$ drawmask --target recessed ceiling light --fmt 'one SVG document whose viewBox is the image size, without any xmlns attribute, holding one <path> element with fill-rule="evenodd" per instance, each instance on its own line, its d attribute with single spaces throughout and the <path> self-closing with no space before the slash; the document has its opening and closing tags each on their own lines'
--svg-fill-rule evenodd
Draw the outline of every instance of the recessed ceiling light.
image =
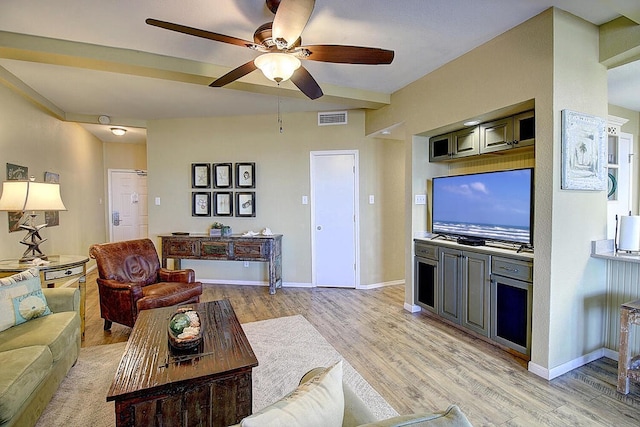
<svg viewBox="0 0 640 427">
<path fill-rule="evenodd" d="M 474 126 L 479 124 L 481 122 L 478 120 L 473 120 L 462 123 L 465 126 Z"/>
<path fill-rule="evenodd" d="M 125 135 L 126 131 L 126 129 L 120 128 L 111 128 L 111 132 L 115 135 L 117 136 L 121 136 Z"/>
</svg>

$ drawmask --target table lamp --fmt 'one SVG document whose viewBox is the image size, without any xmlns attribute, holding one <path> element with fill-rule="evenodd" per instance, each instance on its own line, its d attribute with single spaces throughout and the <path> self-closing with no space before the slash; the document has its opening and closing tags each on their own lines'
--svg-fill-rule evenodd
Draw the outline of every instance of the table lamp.
<svg viewBox="0 0 640 427">
<path fill-rule="evenodd" d="M 67 211 L 61 199 L 60 192 L 60 186 L 56 183 L 37 183 L 33 178 L 28 181 L 4 181 L 2 187 L 2 193 L 0 197 L 0 211 L 13 211 L 28 212 L 29 217 L 24 223 L 19 225 L 19 227 L 28 231 L 27 235 L 22 239 L 21 243 L 28 246 L 19 262 L 29 262 L 36 258 L 46 260 L 47 256 L 39 249 L 39 245 L 48 239 L 42 239 L 39 233 L 41 229 L 47 226 L 47 224 L 36 225 L 35 220 L 38 211 Z"/>
<path fill-rule="evenodd" d="M 630 216 L 621 216 L 620 221 L 619 243 L 616 250 L 630 252 L 636 252 L 640 251 L 640 216 Z"/>
</svg>

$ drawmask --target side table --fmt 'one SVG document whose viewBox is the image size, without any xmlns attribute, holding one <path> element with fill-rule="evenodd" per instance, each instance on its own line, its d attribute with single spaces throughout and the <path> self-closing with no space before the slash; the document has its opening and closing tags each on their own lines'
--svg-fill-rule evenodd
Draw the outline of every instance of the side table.
<svg viewBox="0 0 640 427">
<path fill-rule="evenodd" d="M 617 391 L 623 394 L 629 394 L 629 380 L 640 381 L 640 356 L 631 357 L 631 352 L 628 343 L 630 325 L 640 325 L 640 298 L 639 300 L 628 302 L 621 305 L 620 312 L 620 323 L 618 369 L 618 378 Z"/>
<path fill-rule="evenodd" d="M 87 256 L 71 255 L 50 255 L 47 260 L 49 263 L 38 266 L 40 273 L 41 282 L 43 287 L 51 288 L 64 286 L 68 283 L 70 279 L 77 279 L 78 287 L 80 291 L 80 301 L 81 335 L 84 340 L 85 324 L 86 280 L 86 265 L 89 260 Z M 21 263 L 16 259 L 9 259 L 7 260 L 0 260 L 0 277 L 6 277 L 35 266 L 29 263 Z"/>
</svg>

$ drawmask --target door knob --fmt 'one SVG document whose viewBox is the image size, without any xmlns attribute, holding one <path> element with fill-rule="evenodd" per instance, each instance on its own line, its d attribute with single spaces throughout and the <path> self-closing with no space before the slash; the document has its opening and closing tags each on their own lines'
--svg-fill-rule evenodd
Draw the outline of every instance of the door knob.
<svg viewBox="0 0 640 427">
<path fill-rule="evenodd" d="M 322 226 L 317 226 L 317 230 L 319 231 L 322 230 Z"/>
</svg>

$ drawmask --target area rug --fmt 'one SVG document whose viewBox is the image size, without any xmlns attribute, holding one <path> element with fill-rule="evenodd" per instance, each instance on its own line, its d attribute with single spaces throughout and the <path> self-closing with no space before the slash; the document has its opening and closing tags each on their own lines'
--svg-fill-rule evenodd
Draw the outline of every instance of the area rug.
<svg viewBox="0 0 640 427">
<path fill-rule="evenodd" d="M 330 365 L 343 359 L 344 380 L 371 409 L 379 420 L 398 414 L 325 339 L 303 316 L 299 315 L 243 324 L 243 328 L 259 362 L 253 373 L 253 409 L 256 411 L 276 401 L 297 387 L 301 376 L 314 367 Z M 78 361 L 64 380 L 38 422 L 37 427 L 63 426 L 68 427 L 82 426 L 101 427 L 115 426 L 114 403 L 105 401 L 108 390 L 125 347 L 125 343 L 114 344 L 82 348 Z"/>
</svg>

